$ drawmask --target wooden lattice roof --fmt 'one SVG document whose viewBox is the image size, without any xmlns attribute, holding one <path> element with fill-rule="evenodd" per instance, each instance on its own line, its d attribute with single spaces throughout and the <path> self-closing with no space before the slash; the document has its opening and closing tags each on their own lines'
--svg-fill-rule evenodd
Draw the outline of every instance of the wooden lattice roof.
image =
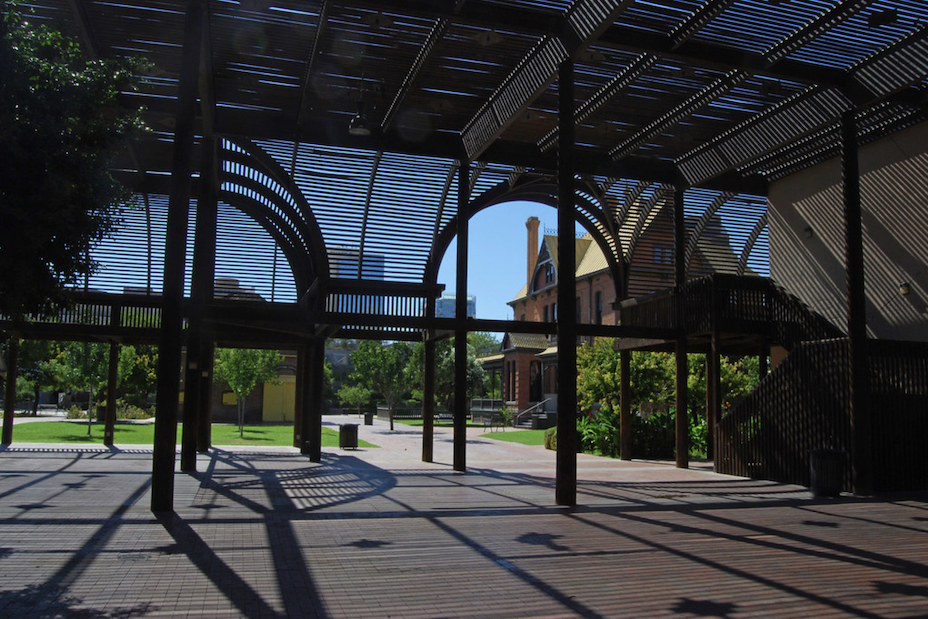
<svg viewBox="0 0 928 619">
<path fill-rule="evenodd" d="M 300 194 L 263 221 L 289 259 L 298 288 L 306 289 L 315 273 L 295 265 L 321 237 L 333 262 L 333 250 L 380 257 L 390 263 L 388 279 L 422 282 L 447 243 L 457 204 L 453 179 L 458 161 L 471 161 L 472 198 L 487 203 L 503 200 L 500 186 L 520 197 L 540 197 L 555 168 L 558 119 L 557 65 L 569 56 L 575 62 L 576 170 L 582 181 L 580 214 L 621 262 L 622 247 L 632 241 L 636 223 L 622 218 L 643 217 L 641 198 L 681 185 L 715 193 L 699 199 L 704 211 L 766 195 L 766 184 L 838 154 L 840 116 L 855 110 L 862 144 L 925 120 L 928 79 L 928 5 L 922 0 L 542 0 L 332 0 L 202 0 L 201 46 L 197 135 L 223 137 L 229 159 L 259 153 L 279 175 L 226 171 L 231 177 Z M 34 0 L 28 3 L 37 18 L 78 36 L 90 57 L 144 55 L 152 64 L 138 92 L 125 94 L 126 105 L 143 106 L 150 131 L 120 161 L 120 172 L 140 193 L 168 195 L 187 1 Z M 348 135 L 348 124 L 361 99 L 373 132 L 368 136 Z M 745 221 L 744 235 L 753 245 L 765 224 L 762 208 Z M 261 203 L 245 190 L 229 190 L 222 200 Z M 306 215 L 301 199 L 312 212 L 316 228 L 297 221 Z"/>
</svg>

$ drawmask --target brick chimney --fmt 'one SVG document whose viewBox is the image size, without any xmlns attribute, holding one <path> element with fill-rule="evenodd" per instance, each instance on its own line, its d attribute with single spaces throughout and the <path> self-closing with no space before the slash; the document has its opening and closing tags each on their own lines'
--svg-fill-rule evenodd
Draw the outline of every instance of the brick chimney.
<svg viewBox="0 0 928 619">
<path fill-rule="evenodd" d="M 532 216 L 526 221 L 527 235 L 527 282 L 530 287 L 536 265 L 538 254 L 538 233 L 540 221 L 537 217 Z"/>
</svg>

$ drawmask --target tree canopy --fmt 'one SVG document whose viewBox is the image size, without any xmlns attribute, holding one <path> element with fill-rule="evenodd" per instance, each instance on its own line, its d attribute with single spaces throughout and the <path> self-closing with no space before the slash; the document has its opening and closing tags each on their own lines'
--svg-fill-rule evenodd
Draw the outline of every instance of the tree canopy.
<svg viewBox="0 0 928 619">
<path fill-rule="evenodd" d="M 63 302 L 62 288 L 77 283 L 94 268 L 89 249 L 115 227 L 120 209 L 131 197 L 110 173 L 110 164 L 126 136 L 141 126 L 140 115 L 119 109 L 117 98 L 120 92 L 132 89 L 139 61 L 88 60 L 82 56 L 78 43 L 41 24 L 31 23 L 14 2 L 3 2 L 0 25 L 0 150 L 4 155 L 4 165 L 0 167 L 0 313 L 17 321 L 29 313 L 49 314 Z"/>
<path fill-rule="evenodd" d="M 280 353 L 275 350 L 251 349 L 215 349 L 214 376 L 217 381 L 226 383 L 236 394 L 238 402 L 239 431 L 243 432 L 245 400 L 258 384 L 275 380 L 278 375 L 278 366 L 282 359 Z"/>
<path fill-rule="evenodd" d="M 396 403 L 410 388 L 406 369 L 411 353 L 411 346 L 404 342 L 395 342 L 389 345 L 374 341 L 363 341 L 355 352 L 351 354 L 351 362 L 354 368 L 350 378 L 374 392 L 378 392 L 384 398 L 389 412 L 391 428 L 393 427 L 393 414 Z"/>
<path fill-rule="evenodd" d="M 439 341 L 436 347 L 435 388 L 435 404 L 450 411 L 454 396 L 455 382 L 455 359 L 454 342 L 450 339 Z M 477 362 L 477 353 L 471 337 L 475 333 L 468 333 L 466 368 L 466 392 L 469 399 L 475 397 L 485 384 L 486 374 L 481 364 Z M 420 397 L 424 386 L 424 365 L 425 361 L 424 344 L 418 342 L 414 347 L 407 371 L 410 381 L 416 392 L 417 397 Z"/>
</svg>

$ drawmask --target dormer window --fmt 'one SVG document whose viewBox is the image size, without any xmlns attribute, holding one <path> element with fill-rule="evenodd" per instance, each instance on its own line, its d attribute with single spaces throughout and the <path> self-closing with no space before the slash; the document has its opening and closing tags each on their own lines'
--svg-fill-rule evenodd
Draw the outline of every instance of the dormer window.
<svg viewBox="0 0 928 619">
<path fill-rule="evenodd" d="M 553 284 L 555 277 L 555 273 L 553 264 L 548 263 L 545 268 L 545 284 Z"/>
</svg>

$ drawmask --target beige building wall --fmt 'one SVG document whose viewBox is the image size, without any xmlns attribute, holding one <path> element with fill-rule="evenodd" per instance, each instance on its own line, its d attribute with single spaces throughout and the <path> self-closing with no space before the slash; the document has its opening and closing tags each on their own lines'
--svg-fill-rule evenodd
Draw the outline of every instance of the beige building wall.
<svg viewBox="0 0 928 619">
<path fill-rule="evenodd" d="M 264 383 L 262 420 L 266 422 L 284 422 L 293 421 L 295 406 L 296 380 L 295 376 L 282 374 L 279 378 L 280 384 L 275 385 L 270 383 Z"/>
<path fill-rule="evenodd" d="M 928 122 L 896 135 L 863 147 L 860 152 L 862 202 L 864 234 L 865 286 L 868 328 L 871 338 L 928 341 Z M 835 159 L 772 184 L 769 193 L 770 254 L 771 274 L 774 280 L 828 318 L 842 330 L 846 330 L 843 200 L 840 159 Z M 900 293 L 901 284 L 908 284 L 909 294 Z"/>
</svg>

